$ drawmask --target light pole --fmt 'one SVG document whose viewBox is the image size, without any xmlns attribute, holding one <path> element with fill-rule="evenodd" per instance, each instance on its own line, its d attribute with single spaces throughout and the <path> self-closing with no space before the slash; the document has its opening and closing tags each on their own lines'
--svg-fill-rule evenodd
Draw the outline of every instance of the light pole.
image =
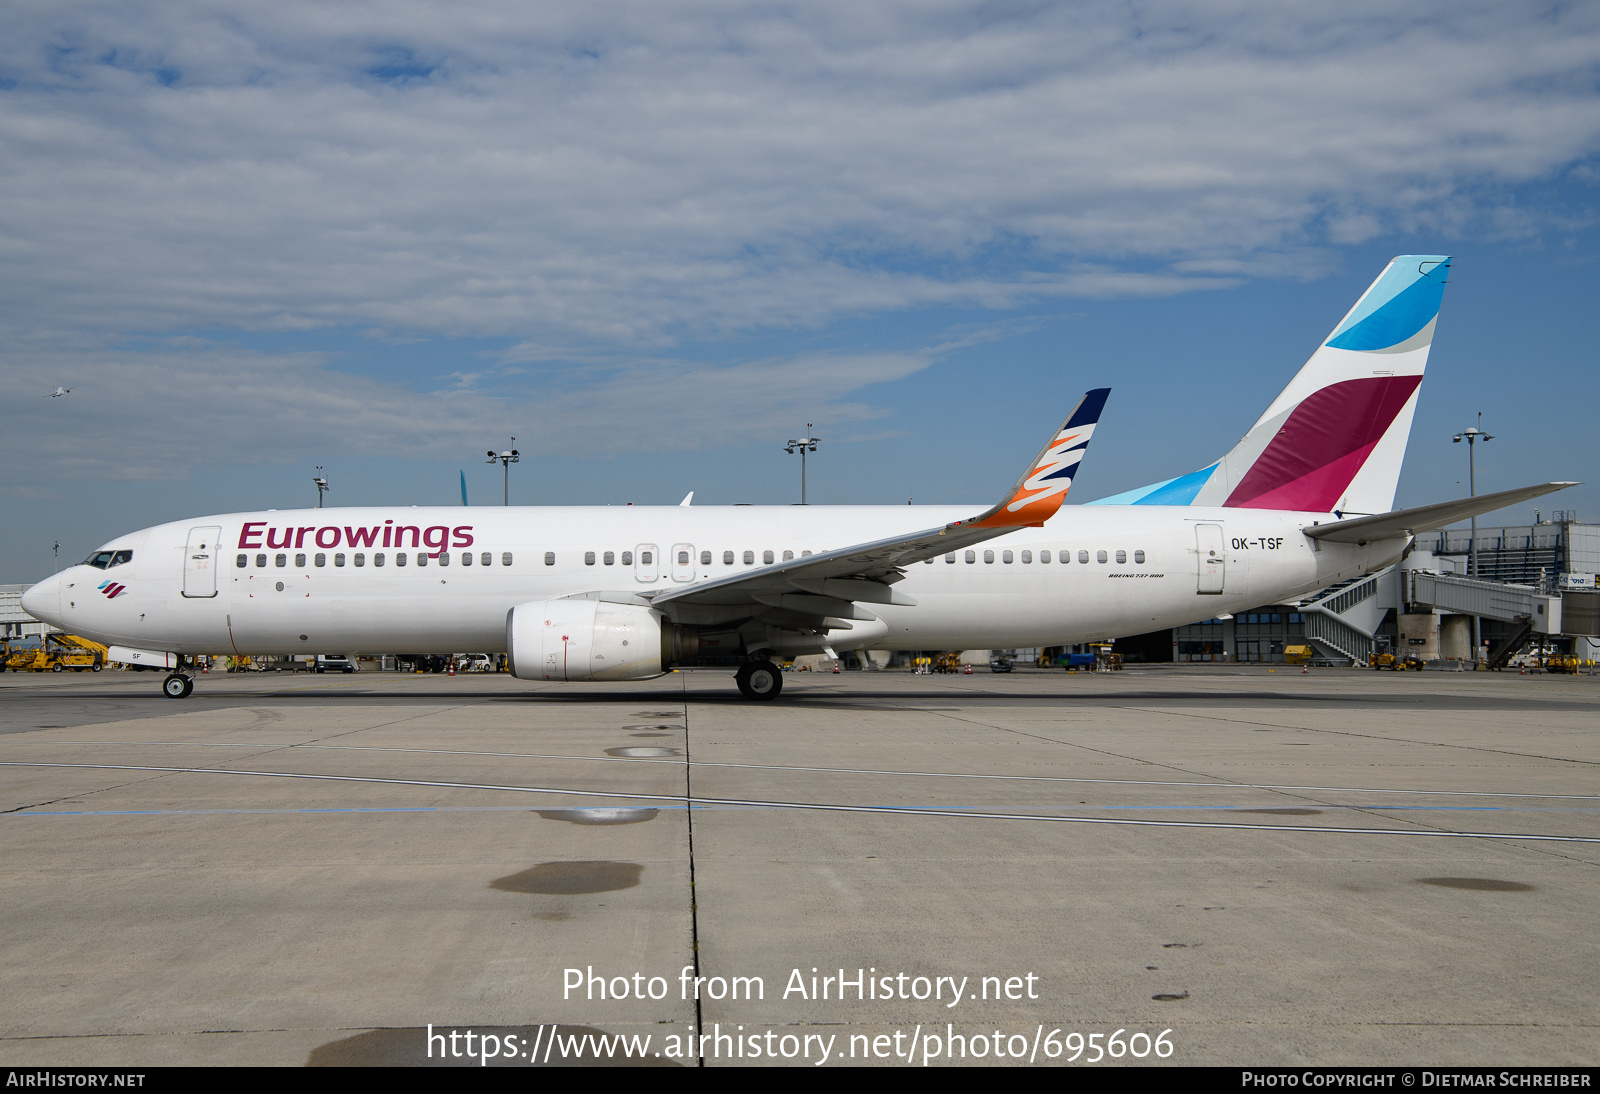
<svg viewBox="0 0 1600 1094">
<path fill-rule="evenodd" d="M 1453 436 L 1453 443 L 1460 443 L 1464 438 L 1469 446 L 1469 496 L 1475 496 L 1475 442 L 1480 439 L 1487 443 L 1495 438 L 1475 426 Z M 1476 559 L 1476 516 L 1471 517 L 1469 547 L 1469 578 L 1478 578 L 1478 569 Z M 1473 615 L 1473 658 L 1476 663 L 1481 651 L 1481 620 L 1479 616 Z M 1481 426 L 1482 413 L 1478 412 L 1478 425 Z"/>
<path fill-rule="evenodd" d="M 504 505 L 509 506 L 509 464 L 519 462 L 519 452 L 513 448 L 508 450 L 497 453 L 491 450 L 487 452 L 488 459 L 486 462 L 491 465 L 496 462 L 501 462 L 504 470 Z M 514 435 L 510 441 L 515 442 Z"/>
<path fill-rule="evenodd" d="M 316 507 L 319 509 L 323 507 L 323 495 L 329 488 L 327 478 L 321 474 L 323 467 L 319 465 L 315 468 L 318 473 L 313 479 L 314 483 L 317 487 L 318 491 L 318 499 Z"/>
<path fill-rule="evenodd" d="M 807 504 L 806 478 L 806 455 L 808 451 L 813 453 L 817 451 L 817 445 L 821 439 L 810 435 L 814 424 L 807 422 L 806 437 L 799 439 L 791 439 L 786 444 L 785 453 L 793 454 L 796 450 L 800 451 L 802 468 L 802 490 L 801 505 Z"/>
</svg>

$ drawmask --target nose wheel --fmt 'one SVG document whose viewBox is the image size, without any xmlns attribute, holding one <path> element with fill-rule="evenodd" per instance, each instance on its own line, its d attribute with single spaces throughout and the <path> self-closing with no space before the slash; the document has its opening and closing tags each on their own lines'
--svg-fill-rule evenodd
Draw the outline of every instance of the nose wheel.
<svg viewBox="0 0 1600 1094">
<path fill-rule="evenodd" d="M 745 663 L 736 673 L 736 683 L 743 695 L 750 700 L 767 701 L 777 698 L 782 689 L 783 679 L 780 669 L 768 660 Z"/>
<path fill-rule="evenodd" d="M 163 693 L 167 698 L 178 699 L 187 697 L 193 692 L 193 680 L 188 676 L 178 673 L 173 673 L 166 677 L 163 683 Z"/>
</svg>

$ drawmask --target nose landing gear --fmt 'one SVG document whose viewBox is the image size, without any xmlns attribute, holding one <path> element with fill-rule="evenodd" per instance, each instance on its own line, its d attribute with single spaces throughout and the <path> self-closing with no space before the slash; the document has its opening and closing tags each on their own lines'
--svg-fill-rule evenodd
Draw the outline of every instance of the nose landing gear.
<svg viewBox="0 0 1600 1094">
<path fill-rule="evenodd" d="M 176 670 L 167 676 L 163 682 L 162 689 L 165 697 L 173 699 L 187 698 L 193 691 L 193 678 L 184 672 L 185 666 L 185 659 L 183 655 L 178 655 Z"/>
</svg>

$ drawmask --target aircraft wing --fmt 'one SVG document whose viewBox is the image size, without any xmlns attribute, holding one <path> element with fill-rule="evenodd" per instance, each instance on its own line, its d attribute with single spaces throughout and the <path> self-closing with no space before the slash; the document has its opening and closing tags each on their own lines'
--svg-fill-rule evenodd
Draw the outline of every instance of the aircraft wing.
<svg viewBox="0 0 1600 1094">
<path fill-rule="evenodd" d="M 651 605 L 672 612 L 676 606 L 746 606 L 795 612 L 819 623 L 826 618 L 874 618 L 853 608 L 853 602 L 912 605 L 916 602 L 890 587 L 903 576 L 903 567 L 1026 527 L 1039 527 L 1060 509 L 1109 394 L 1108 387 L 1088 392 L 999 504 L 971 518 L 901 536 L 849 546 L 663 592 L 650 597 Z"/>
<path fill-rule="evenodd" d="M 1364 543 L 1434 530 L 1461 520 L 1573 486 L 1577 482 L 1550 482 L 1532 486 L 1370 516 L 1313 525 L 1302 529 L 1307 536 L 1332 542 Z"/>
</svg>

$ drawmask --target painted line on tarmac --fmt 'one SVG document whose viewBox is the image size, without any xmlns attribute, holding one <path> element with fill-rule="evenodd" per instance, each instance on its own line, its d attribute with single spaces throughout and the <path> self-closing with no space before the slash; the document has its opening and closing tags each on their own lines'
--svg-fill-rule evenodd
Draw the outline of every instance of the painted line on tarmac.
<svg viewBox="0 0 1600 1094">
<path fill-rule="evenodd" d="M 832 768 L 785 765 L 764 765 L 690 761 L 693 767 L 837 774 L 857 774 L 914 777 L 1038 782 L 1089 785 L 1108 785 L 1309 791 L 1327 793 L 1355 793 L 1492 798 L 1600 801 L 1600 795 L 1320 786 L 1162 780 L 1121 780 L 996 774 Z M 157 745 L 177 747 L 208 747 L 245 749 L 261 747 L 474 756 L 480 757 L 615 763 L 619 758 L 631 763 L 680 765 L 683 760 L 633 757 L 606 757 L 390 747 L 308 744 L 284 742 L 273 744 L 232 744 L 225 742 L 88 742 L 18 741 L 17 745 L 118 747 Z"/>
<path fill-rule="evenodd" d="M 1147 820 L 887 806 L 876 806 L 582 790 L 566 788 L 446 782 L 442 781 L 233 769 L 0 761 L 0 767 L 55 768 L 244 776 L 387 785 L 681 803 L 690 807 L 718 806 L 807 811 L 1029 821 L 1131 827 L 1177 828 L 1357 835 L 1381 835 L 1600 844 L 1600 837 L 1520 833 L 1474 832 L 1418 829 L 1353 828 L 1304 825 L 1241 824 L 1220 822 Z M 30 815 L 21 811 L 5 815 L 17 817 Z"/>
</svg>

